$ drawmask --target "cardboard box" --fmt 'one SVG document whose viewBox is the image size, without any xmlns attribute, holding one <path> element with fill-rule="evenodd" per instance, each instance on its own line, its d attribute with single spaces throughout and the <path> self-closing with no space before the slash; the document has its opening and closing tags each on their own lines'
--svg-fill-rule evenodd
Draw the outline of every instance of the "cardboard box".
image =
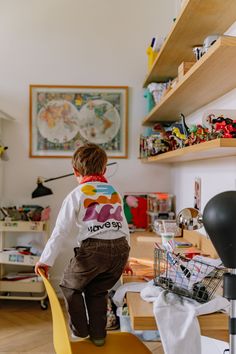
<svg viewBox="0 0 236 354">
<path fill-rule="evenodd" d="M 183 77 L 188 71 L 195 63 L 196 62 L 183 62 L 179 65 L 178 70 L 178 78 L 179 80 L 183 78 Z"/>
<path fill-rule="evenodd" d="M 0 263 L 7 264 L 27 265 L 29 265 L 33 266 L 38 262 L 40 257 L 31 255 L 23 255 L 16 251 L 1 251 L 0 254 Z"/>
</svg>

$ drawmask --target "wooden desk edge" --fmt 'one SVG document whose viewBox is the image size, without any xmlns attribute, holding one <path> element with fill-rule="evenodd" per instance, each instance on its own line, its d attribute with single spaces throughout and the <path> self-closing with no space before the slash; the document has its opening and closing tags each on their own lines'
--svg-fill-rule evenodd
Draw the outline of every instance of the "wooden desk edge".
<svg viewBox="0 0 236 354">
<path fill-rule="evenodd" d="M 128 292 L 126 296 L 129 310 L 131 325 L 134 330 L 157 330 L 157 327 L 152 308 L 152 304 L 145 301 L 141 298 L 139 293 L 132 292 Z M 220 340 L 227 341 L 229 340 L 228 327 L 228 315 L 224 313 L 212 313 L 198 316 L 198 318 L 202 336 L 203 335 Z"/>
</svg>

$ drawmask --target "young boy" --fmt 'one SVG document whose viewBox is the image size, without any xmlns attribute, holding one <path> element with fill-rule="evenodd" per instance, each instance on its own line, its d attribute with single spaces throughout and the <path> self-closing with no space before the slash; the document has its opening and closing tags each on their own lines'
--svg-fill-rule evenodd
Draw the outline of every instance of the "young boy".
<svg viewBox="0 0 236 354">
<path fill-rule="evenodd" d="M 43 268 L 47 277 L 49 268 L 53 265 L 56 258 L 65 245 L 68 235 L 75 224 L 77 228 L 77 240 L 78 246 L 74 250 L 74 256 L 65 270 L 60 284 L 64 297 L 69 316 L 69 322 L 72 332 L 72 336 L 85 338 L 89 335 L 94 344 L 99 346 L 105 343 L 106 331 L 107 293 L 119 279 L 125 267 L 129 254 L 129 230 L 123 210 L 123 205 L 121 197 L 110 183 L 109 184 L 104 176 L 106 171 L 107 157 L 105 151 L 95 144 L 86 144 L 75 151 L 72 161 L 74 172 L 79 184 L 65 199 L 58 215 L 55 227 L 35 268 L 37 274 L 39 268 Z"/>
</svg>

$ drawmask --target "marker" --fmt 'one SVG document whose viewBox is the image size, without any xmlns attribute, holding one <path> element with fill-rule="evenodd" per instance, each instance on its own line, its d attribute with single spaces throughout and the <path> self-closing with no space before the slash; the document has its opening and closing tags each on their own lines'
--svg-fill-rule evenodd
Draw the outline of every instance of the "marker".
<svg viewBox="0 0 236 354">
<path fill-rule="evenodd" d="M 153 48 L 153 47 L 155 43 L 155 37 L 153 37 L 151 43 L 150 47 Z"/>
</svg>

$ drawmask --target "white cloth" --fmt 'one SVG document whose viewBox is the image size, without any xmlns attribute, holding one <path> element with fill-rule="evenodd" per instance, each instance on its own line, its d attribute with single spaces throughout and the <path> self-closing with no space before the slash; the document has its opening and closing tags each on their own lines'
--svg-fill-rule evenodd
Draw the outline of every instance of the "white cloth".
<svg viewBox="0 0 236 354">
<path fill-rule="evenodd" d="M 201 336 L 201 342 L 202 354 L 223 354 L 225 349 L 229 349 L 229 343 L 211 338 L 205 336 Z"/>
<path fill-rule="evenodd" d="M 129 230 L 123 208 L 123 203 L 122 198 L 110 183 L 96 182 L 87 182 L 80 185 L 71 192 L 64 200 L 58 215 L 54 229 L 48 241 L 40 258 L 40 262 L 52 266 L 56 258 L 66 242 L 73 226 L 76 225 L 76 237 L 77 245 L 80 246 L 80 242 L 88 238 L 111 239 L 119 238 L 125 236 L 129 243 Z"/>
<path fill-rule="evenodd" d="M 197 317 L 199 315 L 215 312 L 221 310 L 227 311 L 229 308 L 229 302 L 224 298 L 219 296 L 208 302 L 203 304 L 201 304 L 193 300 L 165 291 L 159 287 L 148 284 L 141 292 L 141 297 L 146 301 L 153 302 L 153 310 L 154 314 L 160 334 L 165 354 L 201 354 L 201 344 L 200 329 Z"/>
<path fill-rule="evenodd" d="M 147 286 L 147 282 L 129 282 L 120 286 L 116 291 L 112 299 L 116 306 L 119 307 L 123 306 L 124 298 L 126 294 L 126 292 L 139 292 Z"/>
</svg>

